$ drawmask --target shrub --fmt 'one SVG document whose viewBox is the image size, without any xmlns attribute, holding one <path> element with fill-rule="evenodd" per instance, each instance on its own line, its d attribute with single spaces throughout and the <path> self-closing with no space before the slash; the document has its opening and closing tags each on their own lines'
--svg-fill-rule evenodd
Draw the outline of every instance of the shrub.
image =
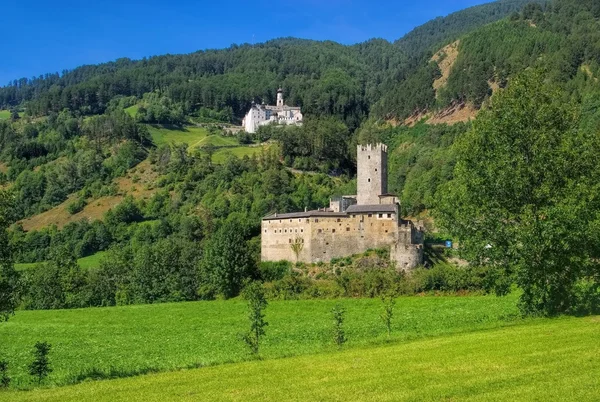
<svg viewBox="0 0 600 402">
<path fill-rule="evenodd" d="M 52 369 L 49 362 L 48 355 L 51 349 L 51 345 L 46 342 L 37 342 L 33 351 L 34 359 L 29 366 L 29 374 L 37 378 L 38 384 L 40 384 L 52 371 Z"/>
<path fill-rule="evenodd" d="M 5 360 L 0 360 L 0 388 L 6 388 L 10 385 L 11 379 L 8 375 L 8 362 Z"/>
<path fill-rule="evenodd" d="M 269 325 L 265 320 L 264 311 L 268 304 L 266 299 L 264 290 L 260 282 L 253 282 L 245 288 L 243 294 L 248 304 L 248 316 L 250 324 L 250 330 L 242 337 L 250 350 L 254 355 L 258 355 L 261 338 L 265 335 L 265 327 Z"/>
<path fill-rule="evenodd" d="M 84 209 L 87 204 L 87 202 L 84 197 L 79 197 L 74 201 L 67 206 L 67 210 L 69 214 L 73 215 L 80 212 Z"/>
<path fill-rule="evenodd" d="M 291 272 L 291 263 L 288 261 L 268 262 L 266 261 L 259 264 L 259 273 L 262 280 L 266 282 L 276 281 L 282 279 L 283 277 Z"/>
<path fill-rule="evenodd" d="M 345 313 L 345 309 L 340 304 L 336 304 L 336 306 L 332 309 L 333 323 L 333 333 L 334 341 L 337 346 L 341 348 L 347 340 L 345 333 L 344 327 Z"/>
<path fill-rule="evenodd" d="M 383 305 L 383 311 L 380 317 L 382 320 L 387 330 L 388 338 L 391 336 L 392 326 L 392 322 L 395 304 L 395 300 L 392 296 L 388 295 L 381 298 Z"/>
</svg>

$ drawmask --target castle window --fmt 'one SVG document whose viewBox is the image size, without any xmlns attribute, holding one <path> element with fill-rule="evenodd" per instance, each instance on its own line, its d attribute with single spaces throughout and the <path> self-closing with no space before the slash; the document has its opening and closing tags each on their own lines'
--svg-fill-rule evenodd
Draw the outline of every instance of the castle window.
<svg viewBox="0 0 600 402">
<path fill-rule="evenodd" d="M 322 233 L 322 229 L 318 229 L 318 233 Z"/>
<path fill-rule="evenodd" d="M 337 222 L 341 222 L 341 219 L 339 218 L 338 217 Z"/>
<path fill-rule="evenodd" d="M 346 231 L 350 231 L 350 227 L 346 227 Z"/>
<path fill-rule="evenodd" d="M 300 229 L 301 233 L 303 233 L 303 229 Z"/>
<path fill-rule="evenodd" d="M 297 231 L 299 230 L 295 229 L 295 233 L 299 232 Z"/>
<path fill-rule="evenodd" d="M 287 233 L 287 229 L 285 229 L 284 232 Z"/>
<path fill-rule="evenodd" d="M 315 219 L 314 222 L 317 223 L 320 221 L 317 219 Z"/>
<path fill-rule="evenodd" d="M 298 222 L 301 222 L 301 218 L 300 219 L 299 217 Z"/>
<path fill-rule="evenodd" d="M 368 214 L 368 216 L 370 219 L 373 215 L 372 214 Z"/>
<path fill-rule="evenodd" d="M 292 239 L 290 237 L 289 242 L 290 243 L 292 243 Z"/>
<path fill-rule="evenodd" d="M 368 158 L 370 161 L 371 158 L 369 154 Z"/>
<path fill-rule="evenodd" d="M 392 214 L 387 214 L 387 216 L 388 218 L 392 218 Z"/>
<path fill-rule="evenodd" d="M 378 214 L 378 218 L 383 218 L 383 214 Z"/>
<path fill-rule="evenodd" d="M 375 172 L 379 171 L 377 170 L 379 169 L 375 168 Z"/>
<path fill-rule="evenodd" d="M 371 179 L 369 177 L 368 180 L 369 184 L 371 181 Z"/>
<path fill-rule="evenodd" d="M 292 223 L 292 219 L 290 219 L 289 222 Z"/>
<path fill-rule="evenodd" d="M 267 232 L 266 228 L 264 231 L 265 235 Z"/>
<path fill-rule="evenodd" d="M 336 231 L 336 229 L 332 229 L 332 233 L 335 233 Z"/>
</svg>

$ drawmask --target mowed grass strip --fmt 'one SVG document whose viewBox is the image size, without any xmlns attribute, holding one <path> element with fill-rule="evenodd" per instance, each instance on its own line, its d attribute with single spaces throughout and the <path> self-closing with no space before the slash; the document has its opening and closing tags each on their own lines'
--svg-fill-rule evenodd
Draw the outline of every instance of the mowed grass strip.
<svg viewBox="0 0 600 402">
<path fill-rule="evenodd" d="M 149 132 L 154 143 L 157 145 L 172 143 L 180 144 L 185 143 L 192 147 L 208 136 L 208 132 L 205 128 L 193 126 L 176 127 L 174 126 L 167 126 L 149 125 L 148 128 Z"/>
<path fill-rule="evenodd" d="M 82 380 L 88 377 L 107 377 L 109 372 L 118 372 L 124 375 L 139 373 L 150 369 L 160 371 L 244 361 L 250 357 L 240 335 L 248 328 L 246 304 L 241 300 L 127 306 L 122 307 L 45 311 L 20 311 L 7 322 L 0 325 L 0 341 L 2 355 L 11 363 L 10 372 L 14 387 L 27 388 L 32 385 L 27 370 L 33 346 L 37 341 L 46 341 L 52 344 L 51 361 L 54 370 L 48 381 L 47 385 L 62 385 Z M 266 318 L 269 323 L 260 354 L 266 359 L 318 353 L 335 350 L 333 343 L 331 309 L 339 302 L 347 309 L 346 328 L 349 348 L 385 343 L 388 339 L 385 329 L 379 317 L 383 305 L 379 299 L 346 299 L 335 300 L 272 301 L 266 312 Z M 405 342 L 410 340 L 447 334 L 501 327 L 519 322 L 516 306 L 516 295 L 502 298 L 493 296 L 451 297 L 405 297 L 397 300 L 391 341 Z"/>
<path fill-rule="evenodd" d="M 251 147 L 247 146 L 243 146 L 231 148 L 223 148 L 218 150 L 213 154 L 212 161 L 213 163 L 220 164 L 224 163 L 229 155 L 232 155 L 239 158 L 243 158 L 245 156 L 252 157 L 253 155 L 260 154 L 263 150 L 267 150 L 269 146 L 265 145 L 266 146 L 255 146 Z"/>
<path fill-rule="evenodd" d="M 452 401 L 596 401 L 600 392 L 600 318 L 592 317 L 583 319 L 570 318 L 534 321 L 521 326 L 452 335 L 391 345 L 275 360 L 257 361 L 106 381 L 94 382 L 59 388 L 0 394 L 0 399 L 15 401 L 186 401 L 200 400 L 221 401 Z"/>
<path fill-rule="evenodd" d="M 78 265 L 83 269 L 96 268 L 100 266 L 100 261 L 106 253 L 105 251 L 101 251 L 90 256 L 84 257 L 77 260 Z M 15 265 L 15 269 L 20 271 L 32 268 L 41 263 L 19 263 Z"/>
</svg>

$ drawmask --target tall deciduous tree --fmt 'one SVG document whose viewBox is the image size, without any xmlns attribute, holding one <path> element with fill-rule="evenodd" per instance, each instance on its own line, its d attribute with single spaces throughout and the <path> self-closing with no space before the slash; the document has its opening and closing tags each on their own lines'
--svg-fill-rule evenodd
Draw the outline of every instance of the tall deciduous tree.
<svg viewBox="0 0 600 402">
<path fill-rule="evenodd" d="M 512 274 L 523 291 L 519 305 L 524 313 L 550 315 L 573 311 L 578 301 L 577 290 L 583 286 L 597 295 L 600 281 L 599 261 L 600 253 L 600 164 L 598 160 L 600 141 L 596 131 L 578 128 L 579 112 L 573 107 L 563 102 L 559 91 L 545 82 L 540 72 L 530 71 L 516 78 L 507 89 L 496 96 L 488 110 L 483 111 L 471 130 L 456 142 L 458 158 L 453 180 L 440 192 L 439 223 L 459 237 L 463 255 L 473 264 L 490 266 L 502 279 Z M 500 293 L 508 291 L 508 282 L 499 279 L 494 285 Z"/>
<path fill-rule="evenodd" d="M 225 223 L 207 243 L 204 252 L 202 263 L 202 271 L 205 281 L 209 283 L 216 292 L 227 298 L 235 296 L 239 293 L 244 279 L 250 275 L 252 264 L 247 244 L 244 235 L 244 226 L 239 222 L 232 220 Z"/>
</svg>

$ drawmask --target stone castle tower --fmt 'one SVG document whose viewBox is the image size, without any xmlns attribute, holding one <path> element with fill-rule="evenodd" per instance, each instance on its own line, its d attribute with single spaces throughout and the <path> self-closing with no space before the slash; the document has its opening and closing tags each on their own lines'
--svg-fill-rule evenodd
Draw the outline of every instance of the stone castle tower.
<svg viewBox="0 0 600 402">
<path fill-rule="evenodd" d="M 283 92 L 282 88 L 279 88 L 277 92 L 277 99 L 276 106 L 279 108 L 283 108 L 284 105 Z"/>
<path fill-rule="evenodd" d="M 383 144 L 372 145 L 359 145 L 357 151 L 357 203 L 360 205 L 373 205 L 380 204 L 380 195 L 387 195 L 387 146 Z"/>
</svg>

